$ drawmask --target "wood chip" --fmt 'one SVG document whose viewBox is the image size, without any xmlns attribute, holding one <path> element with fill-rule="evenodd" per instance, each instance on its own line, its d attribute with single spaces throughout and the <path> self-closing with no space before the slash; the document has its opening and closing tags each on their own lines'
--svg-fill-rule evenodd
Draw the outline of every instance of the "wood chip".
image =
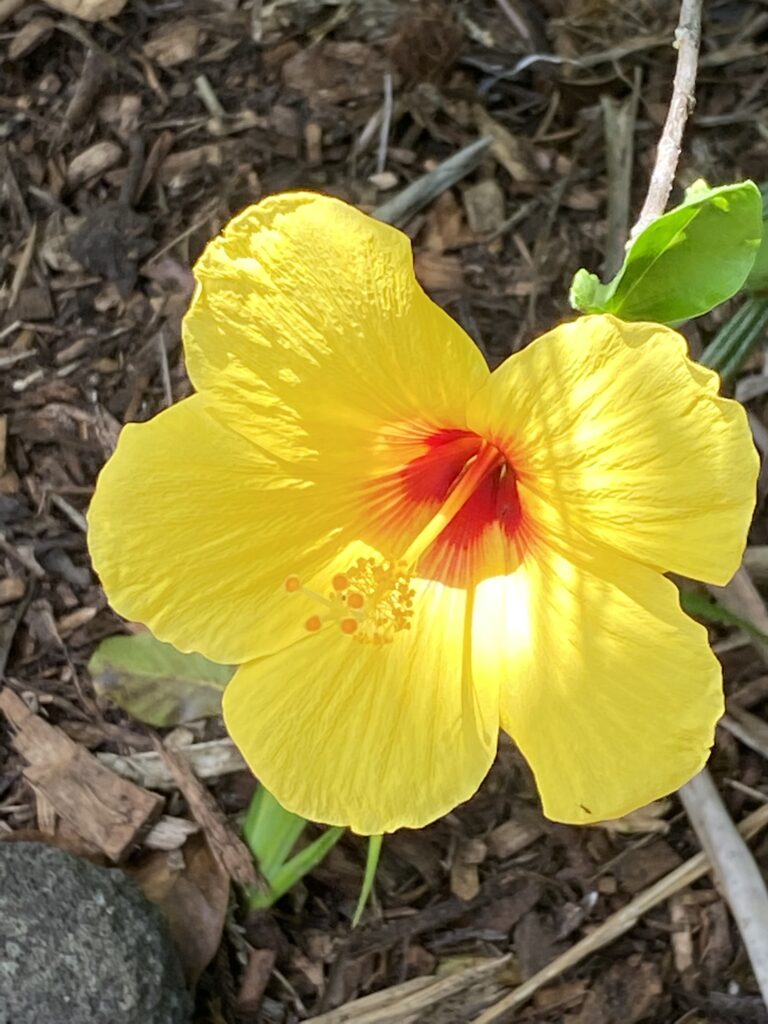
<svg viewBox="0 0 768 1024">
<path fill-rule="evenodd" d="M 143 845 L 146 849 L 169 851 L 179 849 L 191 835 L 199 832 L 199 825 L 186 819 L 163 815 L 144 838 Z"/>
<path fill-rule="evenodd" d="M 427 292 L 438 291 L 460 291 L 463 286 L 463 270 L 461 259 L 457 256 L 433 253 L 427 251 L 423 251 L 416 254 L 414 261 L 415 272 L 418 279 Z"/>
<path fill-rule="evenodd" d="M 168 790 L 174 787 L 174 780 L 165 761 L 154 750 L 127 755 L 121 755 L 105 752 L 97 754 L 98 759 L 120 775 L 131 780 L 148 789 Z M 218 778 L 224 775 L 247 770 L 247 766 L 241 755 L 229 738 L 209 741 L 184 748 L 181 753 L 199 779 Z"/>
<path fill-rule="evenodd" d="M 0 581 L 0 605 L 13 603 L 21 599 L 25 592 L 25 584 L 24 579 L 20 576 L 8 576 Z"/>
<path fill-rule="evenodd" d="M 197 56 L 200 33 L 200 26 L 195 20 L 187 18 L 169 21 L 153 32 L 143 49 L 146 57 L 155 62 L 161 67 L 166 69 L 177 66 L 190 60 Z"/>
<path fill-rule="evenodd" d="M 31 19 L 18 32 L 8 48 L 8 58 L 12 61 L 17 60 L 25 56 L 50 36 L 55 26 L 53 19 L 43 15 Z"/>
<path fill-rule="evenodd" d="M 264 994 L 274 966 L 276 957 L 275 952 L 270 949 L 254 949 L 249 947 L 248 960 L 236 1001 L 236 1009 L 239 1017 L 251 1018 L 259 1013 Z"/>
<path fill-rule="evenodd" d="M 112 18 L 119 14 L 128 0 L 44 0 L 50 7 L 89 22 L 97 22 Z"/>
<path fill-rule="evenodd" d="M 94 144 L 76 156 L 71 162 L 67 170 L 66 180 L 69 188 L 77 188 L 82 184 L 102 174 L 113 167 L 122 159 L 122 148 L 116 143 L 109 141 L 102 141 Z"/>
<path fill-rule="evenodd" d="M 260 883 L 253 859 L 246 845 L 235 833 L 214 799 L 195 775 L 188 762 L 182 756 L 168 749 L 157 740 L 156 748 L 186 800 L 193 816 L 205 834 L 212 852 L 217 862 L 235 883 L 242 887 L 254 887 Z"/>
<path fill-rule="evenodd" d="M 510 820 L 500 825 L 492 831 L 488 838 L 488 851 L 490 856 L 501 859 L 510 857 L 521 851 L 539 839 L 543 832 L 542 825 L 534 821 L 527 822 L 518 820 Z"/>
<path fill-rule="evenodd" d="M 0 708 L 16 731 L 11 741 L 14 748 L 30 765 L 22 772 L 35 791 L 43 795 L 58 814 L 84 839 L 101 850 L 113 861 L 120 862 L 160 813 L 163 802 L 161 797 L 142 789 L 111 771 L 85 749 L 73 741 L 62 731 L 31 712 L 25 703 L 8 687 L 0 692 Z"/>
</svg>

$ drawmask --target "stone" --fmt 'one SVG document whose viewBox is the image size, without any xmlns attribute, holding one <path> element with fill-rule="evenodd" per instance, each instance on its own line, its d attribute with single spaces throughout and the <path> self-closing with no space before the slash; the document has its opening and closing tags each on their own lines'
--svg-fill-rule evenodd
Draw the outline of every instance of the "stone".
<svg viewBox="0 0 768 1024">
<path fill-rule="evenodd" d="M 102 868 L 49 845 L 27 842 L 0 842 L 0 1024 L 190 1024 L 193 1003 L 186 989 L 182 969 L 161 914 L 120 870 Z"/>
</svg>

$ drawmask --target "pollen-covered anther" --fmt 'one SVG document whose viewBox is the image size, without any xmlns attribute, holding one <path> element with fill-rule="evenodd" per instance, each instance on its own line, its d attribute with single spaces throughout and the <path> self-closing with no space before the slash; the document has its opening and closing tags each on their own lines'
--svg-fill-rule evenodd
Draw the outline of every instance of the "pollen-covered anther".
<svg viewBox="0 0 768 1024">
<path fill-rule="evenodd" d="M 305 622 L 305 629 L 309 632 L 317 632 L 322 628 L 323 621 L 319 615 L 311 615 Z"/>
<path fill-rule="evenodd" d="M 341 628 L 346 632 L 354 633 L 356 639 L 365 643 L 384 644 L 392 641 L 397 632 L 410 628 L 415 593 L 411 585 L 411 577 L 404 563 L 400 562 L 370 558 L 360 558 L 345 574 L 348 580 L 348 589 L 342 594 L 347 610 L 358 612 L 355 616 L 342 621 L 356 623 L 355 630 Z"/>
<path fill-rule="evenodd" d="M 296 575 L 289 575 L 284 582 L 284 587 L 287 593 L 295 593 L 301 590 L 301 579 Z"/>
<path fill-rule="evenodd" d="M 358 628 L 358 621 L 353 618 L 345 618 L 341 620 L 340 625 L 341 631 L 346 634 L 351 635 L 357 632 Z"/>
</svg>

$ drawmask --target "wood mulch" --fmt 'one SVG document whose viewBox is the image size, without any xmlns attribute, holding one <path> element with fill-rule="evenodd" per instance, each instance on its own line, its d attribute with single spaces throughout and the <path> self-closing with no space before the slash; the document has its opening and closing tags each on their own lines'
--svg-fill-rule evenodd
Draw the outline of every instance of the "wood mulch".
<svg viewBox="0 0 768 1024">
<path fill-rule="evenodd" d="M 403 225 L 414 242 L 417 273 L 426 289 L 468 330 L 493 365 L 567 314 L 567 285 L 578 266 L 600 271 L 607 248 L 607 198 L 619 186 L 607 169 L 616 145 L 606 143 L 605 122 L 638 89 L 630 209 L 639 209 L 670 90 L 676 5 L 656 0 L 627 4 L 598 0 L 274 0 L 265 3 L 234 0 L 132 0 L 112 19 L 90 23 L 40 2 L 0 2 L 0 672 L 0 838 L 39 835 L 132 872 L 177 919 L 179 934 L 197 940 L 185 963 L 198 988 L 198 1022 L 290 1022 L 331 1011 L 369 993 L 508 956 L 503 973 L 415 1013 L 370 1010 L 368 1020 L 469 1021 L 510 986 L 528 978 L 699 849 L 675 797 L 612 827 L 576 829 L 543 820 L 528 769 L 508 742 L 477 797 L 429 828 L 386 838 L 372 907 L 361 929 L 349 929 L 366 857 L 363 843 L 349 836 L 273 911 L 242 915 L 228 900 L 229 880 L 246 881 L 249 867 L 231 820 L 246 806 L 254 783 L 234 760 L 198 783 L 172 750 L 224 737 L 220 719 L 191 724 L 164 738 L 95 695 L 85 665 L 98 642 L 127 628 L 109 608 L 88 562 L 84 517 L 95 478 L 125 422 L 143 420 L 190 392 L 180 350 L 180 320 L 192 292 L 190 267 L 204 244 L 239 208 L 271 192 L 300 187 L 332 192 L 370 211 L 482 134 L 494 141 L 477 168 Z M 534 995 L 518 1020 L 578 1024 L 767 1022 L 735 926 L 711 881 L 705 877 L 656 907 L 622 936 Z M 695 112 L 687 135 L 678 186 L 703 176 L 714 183 L 766 176 L 768 131 L 764 110 L 768 9 L 756 0 L 709 3 Z M 744 636 L 713 632 L 736 713 L 752 746 L 719 729 L 712 768 L 736 821 L 768 799 L 762 717 L 768 707 L 768 679 Z M 167 769 L 163 784 L 137 773 L 129 783 L 114 768 L 137 753 Z M 710 337 L 725 311 L 687 328 L 694 351 Z M 768 836 L 752 845 L 759 864 L 768 868 Z M 764 390 L 749 406 L 760 425 L 765 407 Z M 83 786 L 101 794 L 98 802 L 83 800 Z M 748 372 L 762 374 L 762 354 Z"/>
</svg>

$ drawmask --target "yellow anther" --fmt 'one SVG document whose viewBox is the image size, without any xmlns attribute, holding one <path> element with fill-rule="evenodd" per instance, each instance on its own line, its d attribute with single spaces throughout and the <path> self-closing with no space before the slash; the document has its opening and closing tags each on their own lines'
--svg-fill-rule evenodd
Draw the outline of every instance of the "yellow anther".
<svg viewBox="0 0 768 1024">
<path fill-rule="evenodd" d="M 350 588 L 346 595 L 346 607 L 350 610 L 356 610 L 359 614 L 353 619 L 343 621 L 356 622 L 354 633 L 356 639 L 363 643 L 383 644 L 392 641 L 397 632 L 410 628 L 414 592 L 411 586 L 411 578 L 402 563 L 361 557 L 346 573 Z"/>
</svg>

